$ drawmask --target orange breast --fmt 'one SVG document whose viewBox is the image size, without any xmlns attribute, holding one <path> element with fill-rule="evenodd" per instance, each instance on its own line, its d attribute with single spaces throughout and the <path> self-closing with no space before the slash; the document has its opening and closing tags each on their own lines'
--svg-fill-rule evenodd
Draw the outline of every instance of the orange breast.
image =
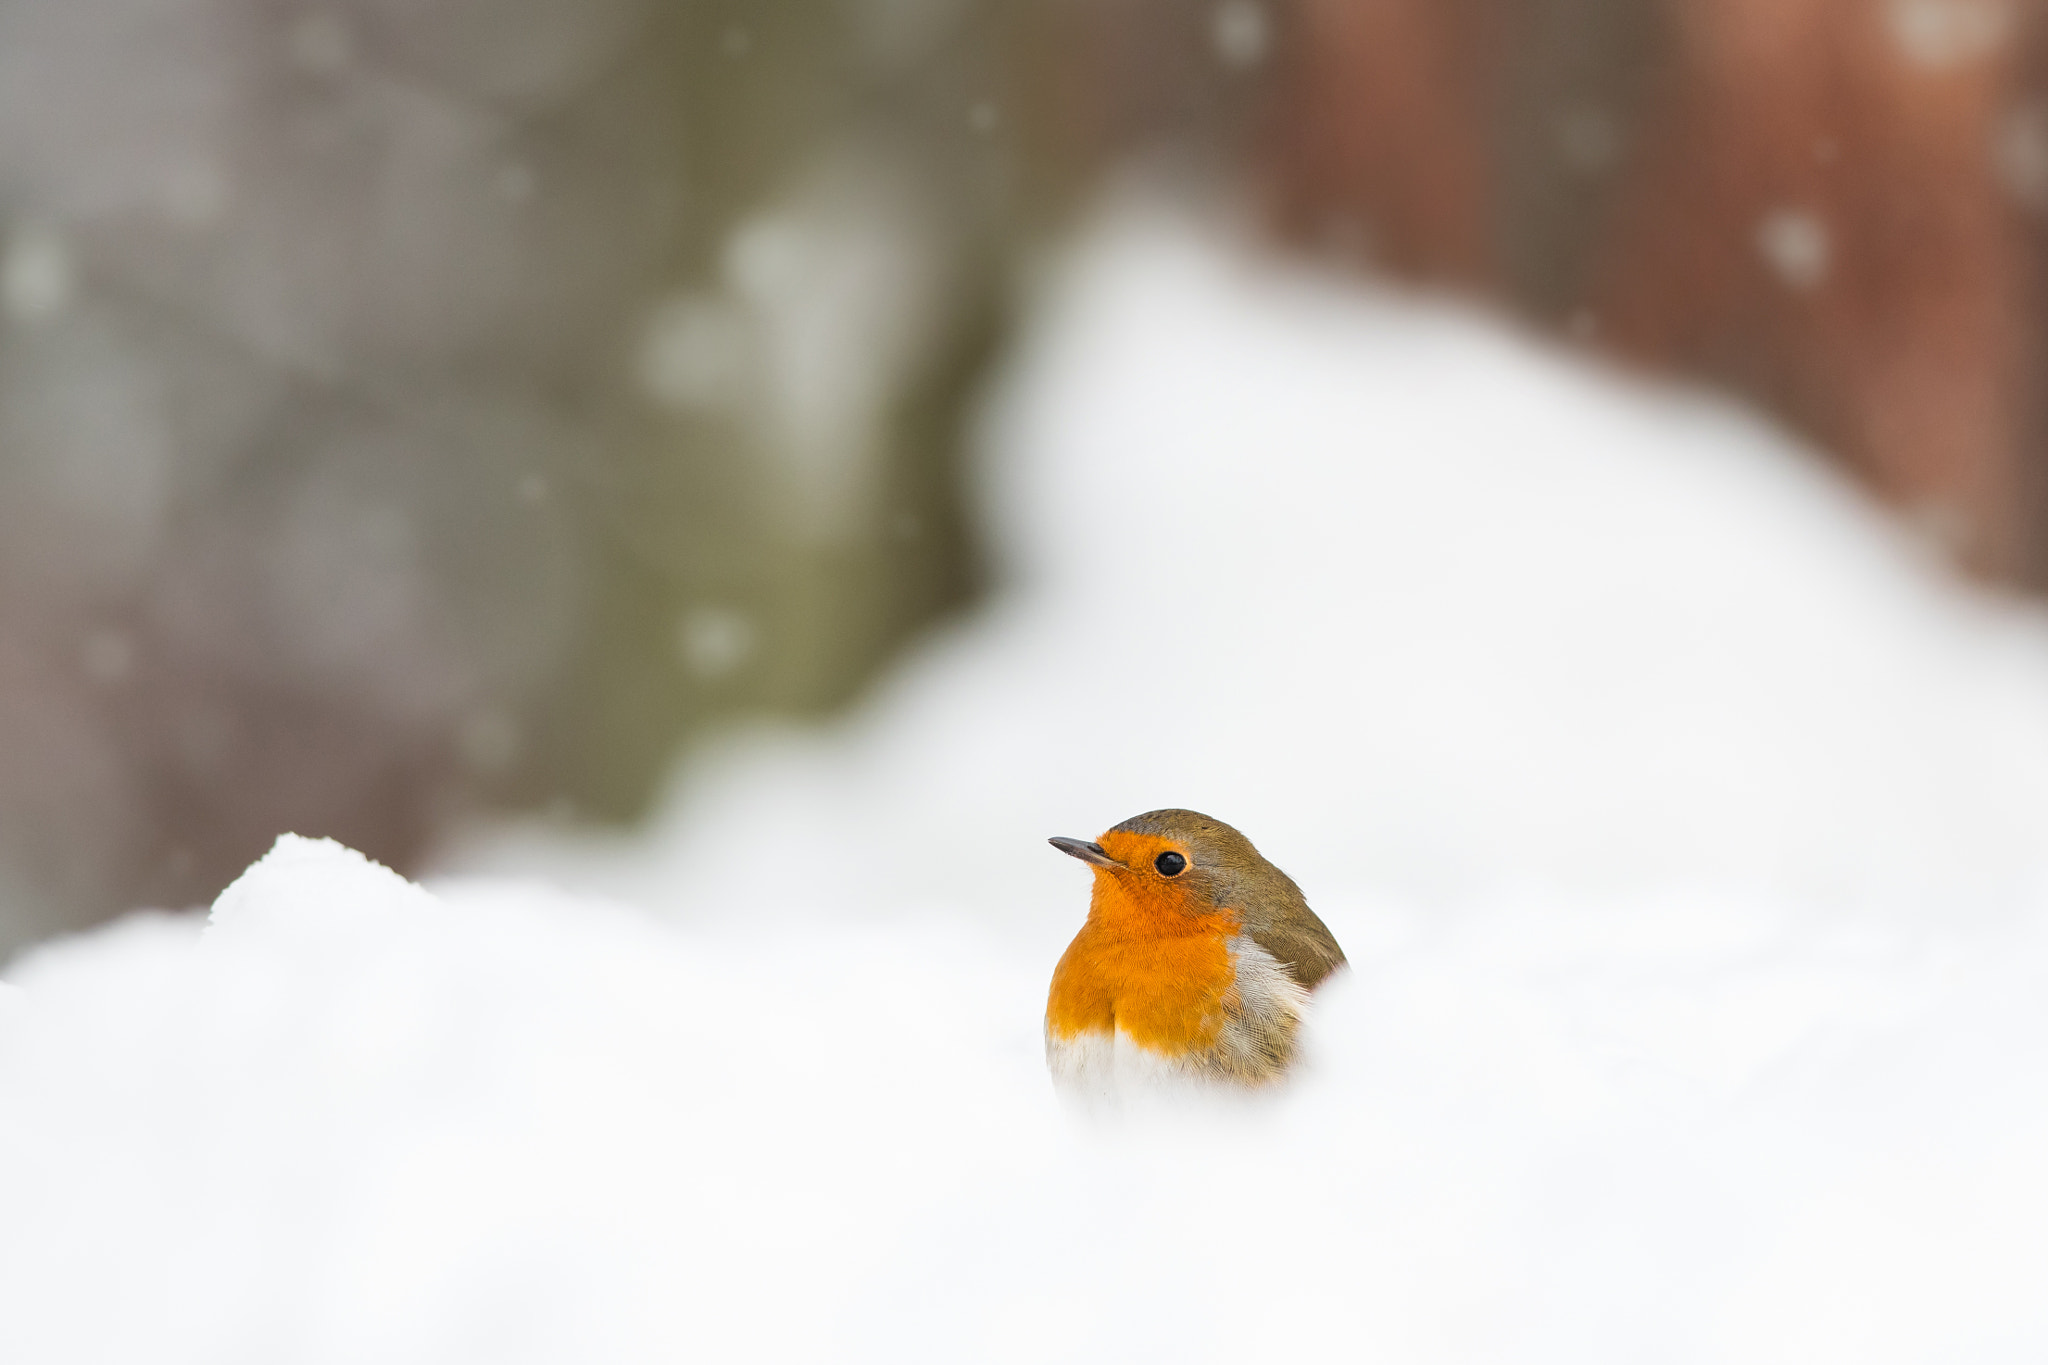
<svg viewBox="0 0 2048 1365">
<path fill-rule="evenodd" d="M 1225 1020 L 1233 976 L 1223 935 L 1214 934 L 1157 942 L 1104 943 L 1085 926 L 1061 959 L 1055 971 L 1047 1006 L 1047 1025 L 1063 1039 L 1089 1032 L 1124 1032 L 1141 1045 L 1169 1056 L 1203 1050 L 1215 1043 Z"/>
<path fill-rule="evenodd" d="M 1048 999 L 1047 1026 L 1056 1036 L 1069 1039 L 1090 1032 L 1126 1032 L 1136 1043 L 1171 1057 L 1213 1047 L 1236 1000 L 1227 940 L 1239 929 L 1235 914 L 1190 905 L 1178 897 L 1146 895 L 1146 887 L 1107 869 L 1098 869 L 1089 917 L 1056 966 Z"/>
</svg>

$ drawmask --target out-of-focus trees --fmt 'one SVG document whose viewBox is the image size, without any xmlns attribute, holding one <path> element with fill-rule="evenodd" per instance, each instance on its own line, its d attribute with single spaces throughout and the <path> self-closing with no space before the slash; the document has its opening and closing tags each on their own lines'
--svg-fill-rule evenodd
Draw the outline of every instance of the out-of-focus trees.
<svg viewBox="0 0 2048 1365">
<path fill-rule="evenodd" d="M 485 802 L 629 815 L 702 717 L 737 707 L 815 708 L 844 698 L 911 629 L 970 594 L 976 575 L 955 491 L 954 426 L 1005 303 L 997 259 L 1014 218 L 1016 117 L 1001 9 L 964 0 L 665 4 L 628 0 L 287 0 L 19 0 L 0 9 L 0 947 L 128 905 L 206 898 L 283 829 L 336 836 L 403 867 L 450 817 Z"/>
<path fill-rule="evenodd" d="M 203 899 L 283 829 L 337 836 L 403 868 L 461 813 L 493 805 L 629 816 L 693 729 L 737 709 L 820 710 L 848 697 L 917 627 L 970 598 L 980 575 L 960 499 L 959 426 L 1043 228 L 1132 153 L 1242 192 L 1284 247 L 1484 297 L 1630 362 L 1707 377 L 1753 396 L 1805 430 L 1979 572 L 2048 581 L 2041 397 L 2040 219 L 2048 212 L 2048 107 L 2041 0 L 511 0 L 14 0 L 0 8 L 0 947 L 130 905 Z"/>
</svg>

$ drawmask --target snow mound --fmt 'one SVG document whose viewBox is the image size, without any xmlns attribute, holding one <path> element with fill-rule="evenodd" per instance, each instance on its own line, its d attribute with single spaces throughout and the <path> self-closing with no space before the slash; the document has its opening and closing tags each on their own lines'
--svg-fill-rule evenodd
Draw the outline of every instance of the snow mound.
<svg viewBox="0 0 2048 1365">
<path fill-rule="evenodd" d="M 1351 289 L 1248 259 L 1181 223 L 1135 212 L 1112 218 L 1071 265 L 987 409 L 979 494 L 1010 586 L 989 611 L 925 649 L 850 722 L 823 734 L 743 734 L 688 768 L 652 836 L 578 843 L 522 830 L 462 863 L 565 877 L 681 913 L 733 904 L 792 911 L 828 898 L 859 909 L 914 904 L 1034 925 L 1071 923 L 1072 873 L 1034 841 L 1045 834 L 1089 837 L 1133 813 L 1168 805 L 1200 809 L 1235 824 L 1324 903 L 1389 894 L 1452 905 L 1531 885 L 1605 897 L 1681 886 L 1788 895 L 1820 914 L 1980 916 L 2033 899 L 2048 868 L 2048 632 L 2040 615 L 1945 579 L 1880 512 L 1806 451 L 1727 404 L 1628 382 L 1441 304 Z"/>
<path fill-rule="evenodd" d="M 1232 1112 L 1148 1113 L 1118 1129 L 1077 1126 L 1054 1106 L 1035 1035 L 1044 964 L 948 922 L 762 924 L 712 934 L 524 885 L 466 882 L 434 897 L 334 845 L 288 840 L 226 893 L 208 929 L 152 918 L 42 952 L 19 967 L 20 1000 L 0 1018 L 0 1291 L 13 1361 L 1121 1360 L 1135 1358 L 1908 1360 L 2017 1358 L 2046 1341 L 2048 1096 L 2048 959 L 2039 918 L 1990 936 L 1818 931 L 1750 906 L 1679 900 L 1634 905 L 1628 923 L 1554 902 L 1507 903 L 1451 923 L 1335 918 L 1362 965 L 1320 997 L 1314 1068 L 1282 1096 Z"/>
<path fill-rule="evenodd" d="M 150 917 L 34 954 L 13 973 L 22 998 L 0 1021 L 0 1171 L 5 1171 L 0 1273 L 11 1361 L 644 1360 L 830 1357 L 856 1287 L 903 1225 L 987 1159 L 960 1139 L 999 1116 L 1013 1143 L 1035 1128 L 1051 1143 L 1056 1119 L 1044 1106 L 993 1102 L 1036 1064 L 1030 989 L 942 934 L 855 934 L 823 928 L 769 939 L 688 940 L 638 913 L 519 886 L 472 886 L 439 898 L 334 843 L 287 837 L 221 897 L 203 934 L 182 921 Z M 921 1172 L 920 1163 L 949 1145 L 961 1153 Z M 917 1027 L 929 1012 L 956 1020 L 944 1030 Z M 915 983 L 915 998 L 870 999 Z"/>
<path fill-rule="evenodd" d="M 738 735 L 678 787 L 671 811 L 636 841 L 504 833 L 464 856 L 472 875 L 420 889 L 335 844 L 289 838 L 221 896 L 207 925 L 147 915 L 20 960 L 0 996 L 0 1314 L 9 1362 L 777 1360 L 2021 1361 L 2048 1349 L 2048 858 L 2048 660 L 2037 619 L 1941 581 L 1861 503 L 1767 432 L 1716 407 L 1620 385 L 1454 312 L 1327 286 L 1244 260 L 1191 230 L 1140 216 L 1112 221 L 1073 262 L 989 413 L 984 488 L 1015 586 L 828 733 Z M 1303 884 L 1355 966 L 1317 996 L 1309 1070 L 1266 1101 L 1081 1124 L 1055 1105 L 1037 1036 L 1047 975 L 1085 905 L 1086 872 L 1039 843 L 1171 803 L 1236 822 Z"/>
</svg>

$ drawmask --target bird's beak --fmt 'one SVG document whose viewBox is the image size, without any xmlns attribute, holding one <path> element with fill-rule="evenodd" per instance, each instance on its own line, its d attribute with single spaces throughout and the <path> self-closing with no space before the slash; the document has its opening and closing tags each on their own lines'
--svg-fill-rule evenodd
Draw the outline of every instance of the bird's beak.
<svg viewBox="0 0 2048 1365">
<path fill-rule="evenodd" d="M 1099 867 L 1108 869 L 1125 870 L 1126 865 L 1110 857 L 1099 844 L 1065 837 L 1052 837 L 1048 841 L 1052 846 L 1069 855 Z"/>
</svg>

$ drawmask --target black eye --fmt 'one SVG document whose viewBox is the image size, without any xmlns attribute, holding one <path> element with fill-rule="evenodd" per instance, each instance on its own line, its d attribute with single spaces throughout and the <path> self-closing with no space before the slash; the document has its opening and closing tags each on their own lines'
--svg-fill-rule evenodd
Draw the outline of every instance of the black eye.
<svg viewBox="0 0 2048 1365">
<path fill-rule="evenodd" d="M 1187 865 L 1186 859 L 1177 852 L 1169 851 L 1160 854 L 1154 861 L 1154 866 L 1161 875 L 1169 878 L 1179 875 Z"/>
</svg>

